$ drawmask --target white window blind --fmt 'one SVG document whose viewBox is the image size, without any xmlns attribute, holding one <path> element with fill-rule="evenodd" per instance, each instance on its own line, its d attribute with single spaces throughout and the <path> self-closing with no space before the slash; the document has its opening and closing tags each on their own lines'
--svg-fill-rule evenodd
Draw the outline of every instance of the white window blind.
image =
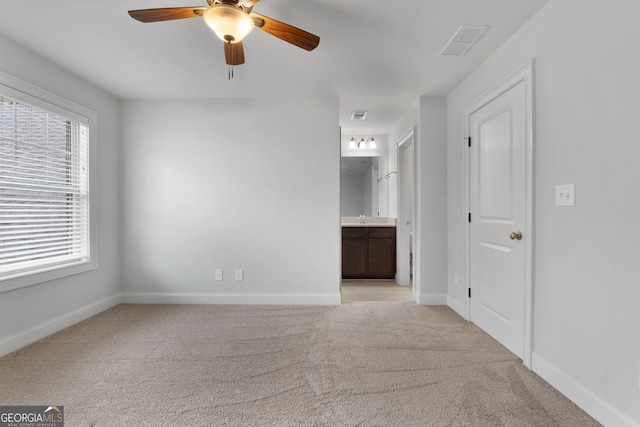
<svg viewBox="0 0 640 427">
<path fill-rule="evenodd" d="M 89 156 L 89 124 L 75 118 L 66 117 L 54 108 L 49 109 L 31 105 L 3 95 L 0 88 L 0 281 L 89 262 L 91 257 L 90 249 Z"/>
</svg>

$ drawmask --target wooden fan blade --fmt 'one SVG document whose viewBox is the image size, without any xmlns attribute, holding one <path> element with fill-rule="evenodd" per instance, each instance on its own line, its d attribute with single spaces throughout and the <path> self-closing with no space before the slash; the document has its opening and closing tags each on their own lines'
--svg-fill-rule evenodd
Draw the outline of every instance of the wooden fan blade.
<svg viewBox="0 0 640 427">
<path fill-rule="evenodd" d="M 152 9 L 132 10 L 128 12 L 131 17 L 139 21 L 144 23 L 164 21 L 200 17 L 202 16 L 206 8 L 202 7 L 175 7 L 173 8 L 162 8 Z"/>
<path fill-rule="evenodd" d="M 294 45 L 309 51 L 313 50 L 319 45 L 320 39 L 319 37 L 310 33 L 290 25 L 265 16 L 263 15 L 252 12 L 250 15 L 253 19 L 256 26 L 262 30 L 274 36 Z"/>
<path fill-rule="evenodd" d="M 229 65 L 239 65 L 244 64 L 245 60 L 244 55 L 244 51 L 243 46 L 241 41 L 237 43 L 224 43 L 224 47 L 226 62 Z"/>
</svg>

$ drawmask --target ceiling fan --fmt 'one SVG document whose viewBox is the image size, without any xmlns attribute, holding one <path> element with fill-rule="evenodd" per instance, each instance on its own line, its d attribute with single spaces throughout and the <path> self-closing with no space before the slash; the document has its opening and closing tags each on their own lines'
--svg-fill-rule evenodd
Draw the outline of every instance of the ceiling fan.
<svg viewBox="0 0 640 427">
<path fill-rule="evenodd" d="M 131 17 L 144 23 L 202 17 L 206 23 L 224 43 L 224 49 L 226 61 L 230 66 L 239 65 L 245 62 L 242 40 L 247 35 L 256 27 L 267 33 L 308 51 L 315 49 L 321 41 L 319 37 L 303 30 L 252 11 L 253 7 L 260 0 L 207 0 L 209 7 L 179 7 L 133 10 L 128 12 Z"/>
</svg>

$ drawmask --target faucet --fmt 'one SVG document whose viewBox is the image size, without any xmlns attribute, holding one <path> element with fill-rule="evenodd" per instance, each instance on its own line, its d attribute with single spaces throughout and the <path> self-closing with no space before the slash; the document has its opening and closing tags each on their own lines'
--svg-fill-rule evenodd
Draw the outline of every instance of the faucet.
<svg viewBox="0 0 640 427">
<path fill-rule="evenodd" d="M 360 220 L 360 223 L 364 223 L 362 224 L 366 223 L 366 217 L 365 215 L 361 215 L 359 216 Z"/>
</svg>

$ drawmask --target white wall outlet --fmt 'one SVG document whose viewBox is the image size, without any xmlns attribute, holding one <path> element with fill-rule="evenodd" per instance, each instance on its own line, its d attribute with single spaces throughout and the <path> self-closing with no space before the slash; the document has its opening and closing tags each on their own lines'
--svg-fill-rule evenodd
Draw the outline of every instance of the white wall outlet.
<svg viewBox="0 0 640 427">
<path fill-rule="evenodd" d="M 556 185 L 555 190 L 555 206 L 575 206 L 575 184 L 565 184 L 563 185 Z"/>
<path fill-rule="evenodd" d="M 223 279 L 223 270 L 221 269 L 216 269 L 215 272 L 215 280 L 218 281 L 222 281 Z"/>
<path fill-rule="evenodd" d="M 459 277 L 458 273 L 454 273 L 454 284 L 457 288 L 459 285 Z"/>
<path fill-rule="evenodd" d="M 238 281 L 243 281 L 244 277 L 244 271 L 241 269 L 237 269 L 239 270 L 235 270 L 235 280 Z"/>
</svg>

